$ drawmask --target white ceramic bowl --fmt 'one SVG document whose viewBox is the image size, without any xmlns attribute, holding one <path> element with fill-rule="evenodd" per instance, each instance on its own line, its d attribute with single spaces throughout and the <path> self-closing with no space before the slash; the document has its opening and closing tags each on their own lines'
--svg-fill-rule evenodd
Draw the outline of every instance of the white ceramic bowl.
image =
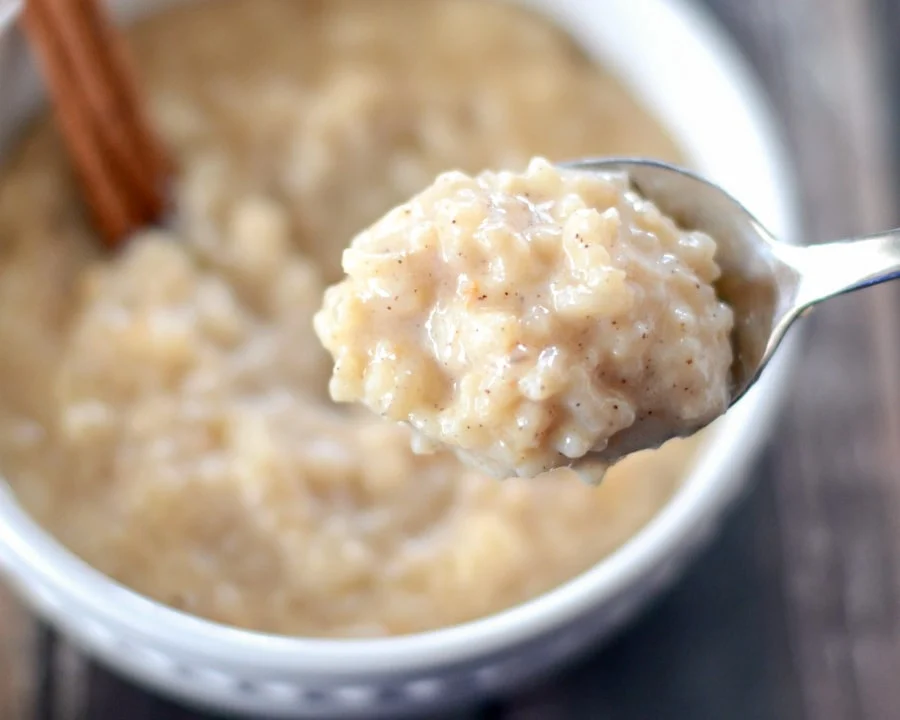
<svg viewBox="0 0 900 720">
<path fill-rule="evenodd" d="M 0 569 L 27 603 L 85 650 L 114 669 L 162 693 L 193 703 L 230 711 L 282 717 L 390 717 L 442 707 L 511 688 L 582 651 L 621 624 L 672 579 L 712 532 L 743 484 L 747 464 L 759 446 L 784 387 L 788 345 L 756 389 L 724 418 L 682 489 L 654 519 L 618 551 L 576 579 L 532 601 L 493 616 L 453 628 L 399 638 L 351 641 L 314 640 L 266 635 L 229 628 L 169 609 L 123 588 L 80 561 L 43 531 L 21 510 L 6 486 L 0 483 Z M 796 237 L 793 197 L 785 157 L 766 104 L 753 76 L 720 30 L 700 10 L 683 0 L 522 0 L 566 27 L 585 49 L 619 73 L 671 131 L 700 171 L 725 185 L 781 237 Z M 33 67 L 28 66 L 21 37 L 10 26 L 17 4 L 0 1 L 0 149 L 41 99 Z M 114 3 L 124 17 L 158 7 L 160 1 L 141 0 Z"/>
</svg>

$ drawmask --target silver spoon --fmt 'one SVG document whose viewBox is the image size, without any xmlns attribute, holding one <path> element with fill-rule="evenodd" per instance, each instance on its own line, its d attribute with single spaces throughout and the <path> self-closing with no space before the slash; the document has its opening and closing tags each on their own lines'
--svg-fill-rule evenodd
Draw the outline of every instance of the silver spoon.
<svg viewBox="0 0 900 720">
<path fill-rule="evenodd" d="M 759 377 L 794 321 L 818 303 L 844 293 L 900 278 L 900 229 L 865 237 L 803 247 L 777 241 L 737 200 L 713 183 L 683 169 L 656 161 L 633 159 L 585 159 L 561 164 L 565 167 L 585 171 L 627 173 L 635 190 L 686 229 L 704 231 L 718 242 L 716 259 L 723 273 L 716 286 L 719 297 L 731 305 L 734 316 L 731 406 L 739 400 Z M 579 471 L 595 461 L 611 463 L 629 453 L 657 447 L 676 435 L 663 423 L 614 436 L 606 450 L 586 456 L 574 466 Z"/>
</svg>

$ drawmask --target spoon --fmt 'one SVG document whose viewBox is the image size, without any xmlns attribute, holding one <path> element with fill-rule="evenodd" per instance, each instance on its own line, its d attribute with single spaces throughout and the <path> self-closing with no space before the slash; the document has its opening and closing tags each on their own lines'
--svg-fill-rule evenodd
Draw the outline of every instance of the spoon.
<svg viewBox="0 0 900 720">
<path fill-rule="evenodd" d="M 758 379 L 792 324 L 812 307 L 830 298 L 900 277 L 900 228 L 870 236 L 803 247 L 778 241 L 742 205 L 719 186 L 684 169 L 661 162 L 636 159 L 585 159 L 561 164 L 565 167 L 583 171 L 627 173 L 635 191 L 677 222 L 683 229 L 703 231 L 717 242 L 716 260 L 723 273 L 716 285 L 717 295 L 731 306 L 734 313 L 732 382 L 730 406 L 739 401 Z M 591 453 L 575 465 L 577 471 L 595 463 L 611 463 L 634 451 L 655 448 L 676 435 L 663 422 L 616 434 L 603 451 Z"/>
</svg>

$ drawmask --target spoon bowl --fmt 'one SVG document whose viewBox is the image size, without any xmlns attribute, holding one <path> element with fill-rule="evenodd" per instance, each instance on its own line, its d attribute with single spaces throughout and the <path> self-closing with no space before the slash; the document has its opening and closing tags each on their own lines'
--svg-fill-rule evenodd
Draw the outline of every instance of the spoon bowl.
<svg viewBox="0 0 900 720">
<path fill-rule="evenodd" d="M 590 172 L 627 174 L 634 191 L 653 203 L 683 229 L 702 231 L 717 241 L 716 259 L 722 274 L 716 284 L 717 295 L 734 310 L 730 405 L 739 401 L 760 376 L 794 321 L 815 305 L 831 297 L 900 277 L 900 228 L 877 235 L 804 247 L 779 242 L 742 204 L 717 185 L 685 169 L 658 161 L 639 159 L 584 159 L 561 164 L 567 168 Z M 639 432 L 626 430 L 613 437 L 605 450 L 587 455 L 583 463 L 613 462 L 632 452 L 657 447 L 677 435 L 664 421 L 650 425 L 643 422 Z M 702 423 L 690 430 L 700 431 Z"/>
</svg>

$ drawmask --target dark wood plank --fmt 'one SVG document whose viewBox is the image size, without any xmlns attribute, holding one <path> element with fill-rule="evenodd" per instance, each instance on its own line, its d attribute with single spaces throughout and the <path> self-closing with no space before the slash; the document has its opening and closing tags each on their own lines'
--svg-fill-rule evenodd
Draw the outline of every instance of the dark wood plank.
<svg viewBox="0 0 900 720">
<path fill-rule="evenodd" d="M 24 720 L 33 697 L 36 677 L 32 672 L 36 650 L 34 640 L 34 628 L 29 617 L 15 598 L 0 585 L 0 718 L 12 720 Z"/>
<path fill-rule="evenodd" d="M 36 627 L 34 647 L 35 651 L 34 665 L 35 689 L 33 703 L 35 720 L 54 720 L 58 717 L 57 708 L 57 688 L 58 684 L 56 659 L 58 643 L 58 638 L 56 632 L 48 626 L 41 624 Z"/>
</svg>

